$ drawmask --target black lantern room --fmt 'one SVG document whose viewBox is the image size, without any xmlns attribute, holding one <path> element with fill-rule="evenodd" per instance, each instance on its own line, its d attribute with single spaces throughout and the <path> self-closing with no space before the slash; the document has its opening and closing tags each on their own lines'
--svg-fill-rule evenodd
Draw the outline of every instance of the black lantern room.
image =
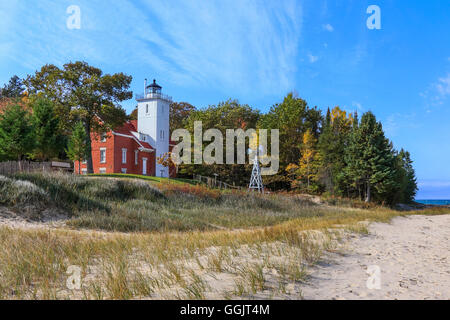
<svg viewBox="0 0 450 320">
<path fill-rule="evenodd" d="M 147 85 L 148 92 L 147 90 L 148 93 L 157 94 L 161 94 L 161 91 L 162 87 L 157 84 L 155 79 L 154 78 L 152 85 L 151 83 L 148 87 Z"/>
</svg>

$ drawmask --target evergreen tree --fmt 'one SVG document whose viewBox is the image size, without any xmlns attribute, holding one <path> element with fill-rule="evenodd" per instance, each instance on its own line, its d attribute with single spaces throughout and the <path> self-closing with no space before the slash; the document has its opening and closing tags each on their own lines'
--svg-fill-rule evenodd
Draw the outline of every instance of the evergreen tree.
<svg viewBox="0 0 450 320">
<path fill-rule="evenodd" d="M 1 88 L 0 95 L 1 97 L 12 98 L 19 98 L 25 90 L 25 87 L 21 79 L 16 75 L 14 75 L 9 81 L 7 85 L 6 83 L 2 89 Z"/>
<path fill-rule="evenodd" d="M 398 187 L 396 180 L 396 174 L 393 148 L 391 144 L 384 134 L 381 123 L 377 122 L 375 117 L 372 112 L 367 112 L 362 116 L 360 125 L 353 130 L 346 153 L 346 160 L 347 164 L 346 173 L 356 188 L 363 194 L 366 202 L 370 202 L 374 196 L 381 201 L 386 199 L 391 192 L 395 191 Z M 363 191 L 359 188 L 363 186 Z"/>
<path fill-rule="evenodd" d="M 60 122 L 54 111 L 54 106 L 52 102 L 43 98 L 39 98 L 31 103 L 33 111 L 32 120 L 34 128 L 35 138 L 35 147 L 33 155 L 36 158 L 42 160 L 46 160 L 57 157 L 63 147 L 63 140 L 60 131 Z"/>
<path fill-rule="evenodd" d="M 398 191 L 395 193 L 395 197 L 392 202 L 395 203 L 409 203 L 413 201 L 415 197 L 417 190 L 417 183 L 414 170 L 410 156 L 410 153 L 402 149 L 396 156 L 397 163 L 397 181 L 399 185 Z"/>
<path fill-rule="evenodd" d="M 79 121 L 76 125 L 69 140 L 68 145 L 66 152 L 69 158 L 73 161 L 78 161 L 78 173 L 81 174 L 81 162 L 86 159 L 89 155 L 89 150 L 87 141 L 88 139 L 85 130 L 83 122 Z"/>
<path fill-rule="evenodd" d="M 0 158 L 7 160 L 20 160 L 25 156 L 31 152 L 34 146 L 33 129 L 30 119 L 29 113 L 18 104 L 8 105 L 0 117 Z"/>
</svg>

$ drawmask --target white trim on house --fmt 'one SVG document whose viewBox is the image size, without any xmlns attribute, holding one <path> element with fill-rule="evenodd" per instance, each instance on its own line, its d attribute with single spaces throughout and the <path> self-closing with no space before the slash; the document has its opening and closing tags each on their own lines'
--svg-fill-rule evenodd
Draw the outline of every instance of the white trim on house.
<svg viewBox="0 0 450 320">
<path fill-rule="evenodd" d="M 133 139 L 137 142 L 140 147 L 139 150 L 143 152 L 146 152 L 151 153 L 155 151 L 152 149 L 145 148 L 139 141 L 136 137 L 119 133 L 112 131 L 112 134 L 115 135 L 119 136 Z"/>
</svg>

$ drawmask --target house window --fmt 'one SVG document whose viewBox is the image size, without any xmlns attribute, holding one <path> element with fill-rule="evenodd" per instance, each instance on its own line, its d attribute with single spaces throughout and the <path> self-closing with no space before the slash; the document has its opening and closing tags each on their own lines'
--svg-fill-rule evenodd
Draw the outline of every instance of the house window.
<svg viewBox="0 0 450 320">
<path fill-rule="evenodd" d="M 87 173 L 87 169 L 82 169 L 81 173 L 82 171 L 82 175 L 86 175 Z"/>
<path fill-rule="evenodd" d="M 106 168 L 99 168 L 99 173 L 102 174 L 106 174 Z"/>
<path fill-rule="evenodd" d="M 122 163 L 125 164 L 127 163 L 127 149 L 123 148 L 125 149 L 122 149 Z"/>
<path fill-rule="evenodd" d="M 135 165 L 138 165 L 138 150 L 135 150 Z"/>
<path fill-rule="evenodd" d="M 146 113 L 148 114 L 149 111 L 148 104 L 146 104 Z"/>
<path fill-rule="evenodd" d="M 106 148 L 101 148 L 100 151 L 100 163 L 106 163 Z"/>
<path fill-rule="evenodd" d="M 106 132 L 105 134 L 104 132 L 101 136 L 101 141 L 102 143 L 106 142 L 107 136 Z"/>
<path fill-rule="evenodd" d="M 121 173 L 126 174 L 127 173 L 127 169 L 126 168 L 122 168 L 121 171 Z"/>
</svg>

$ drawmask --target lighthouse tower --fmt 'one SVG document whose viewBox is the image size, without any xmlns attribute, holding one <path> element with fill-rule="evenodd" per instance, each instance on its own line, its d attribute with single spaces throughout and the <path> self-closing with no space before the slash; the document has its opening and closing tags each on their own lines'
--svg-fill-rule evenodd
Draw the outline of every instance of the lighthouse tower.
<svg viewBox="0 0 450 320">
<path fill-rule="evenodd" d="M 162 87 L 157 84 L 155 79 L 150 85 L 147 85 L 147 79 L 145 79 L 144 86 L 144 94 L 136 97 L 138 104 L 138 126 L 139 140 L 148 142 L 155 150 L 155 175 L 159 177 L 169 177 L 169 168 L 163 166 L 157 163 L 157 158 L 161 157 L 169 151 L 169 142 L 170 138 L 169 127 L 170 105 L 172 101 L 172 98 L 161 93 Z"/>
</svg>

